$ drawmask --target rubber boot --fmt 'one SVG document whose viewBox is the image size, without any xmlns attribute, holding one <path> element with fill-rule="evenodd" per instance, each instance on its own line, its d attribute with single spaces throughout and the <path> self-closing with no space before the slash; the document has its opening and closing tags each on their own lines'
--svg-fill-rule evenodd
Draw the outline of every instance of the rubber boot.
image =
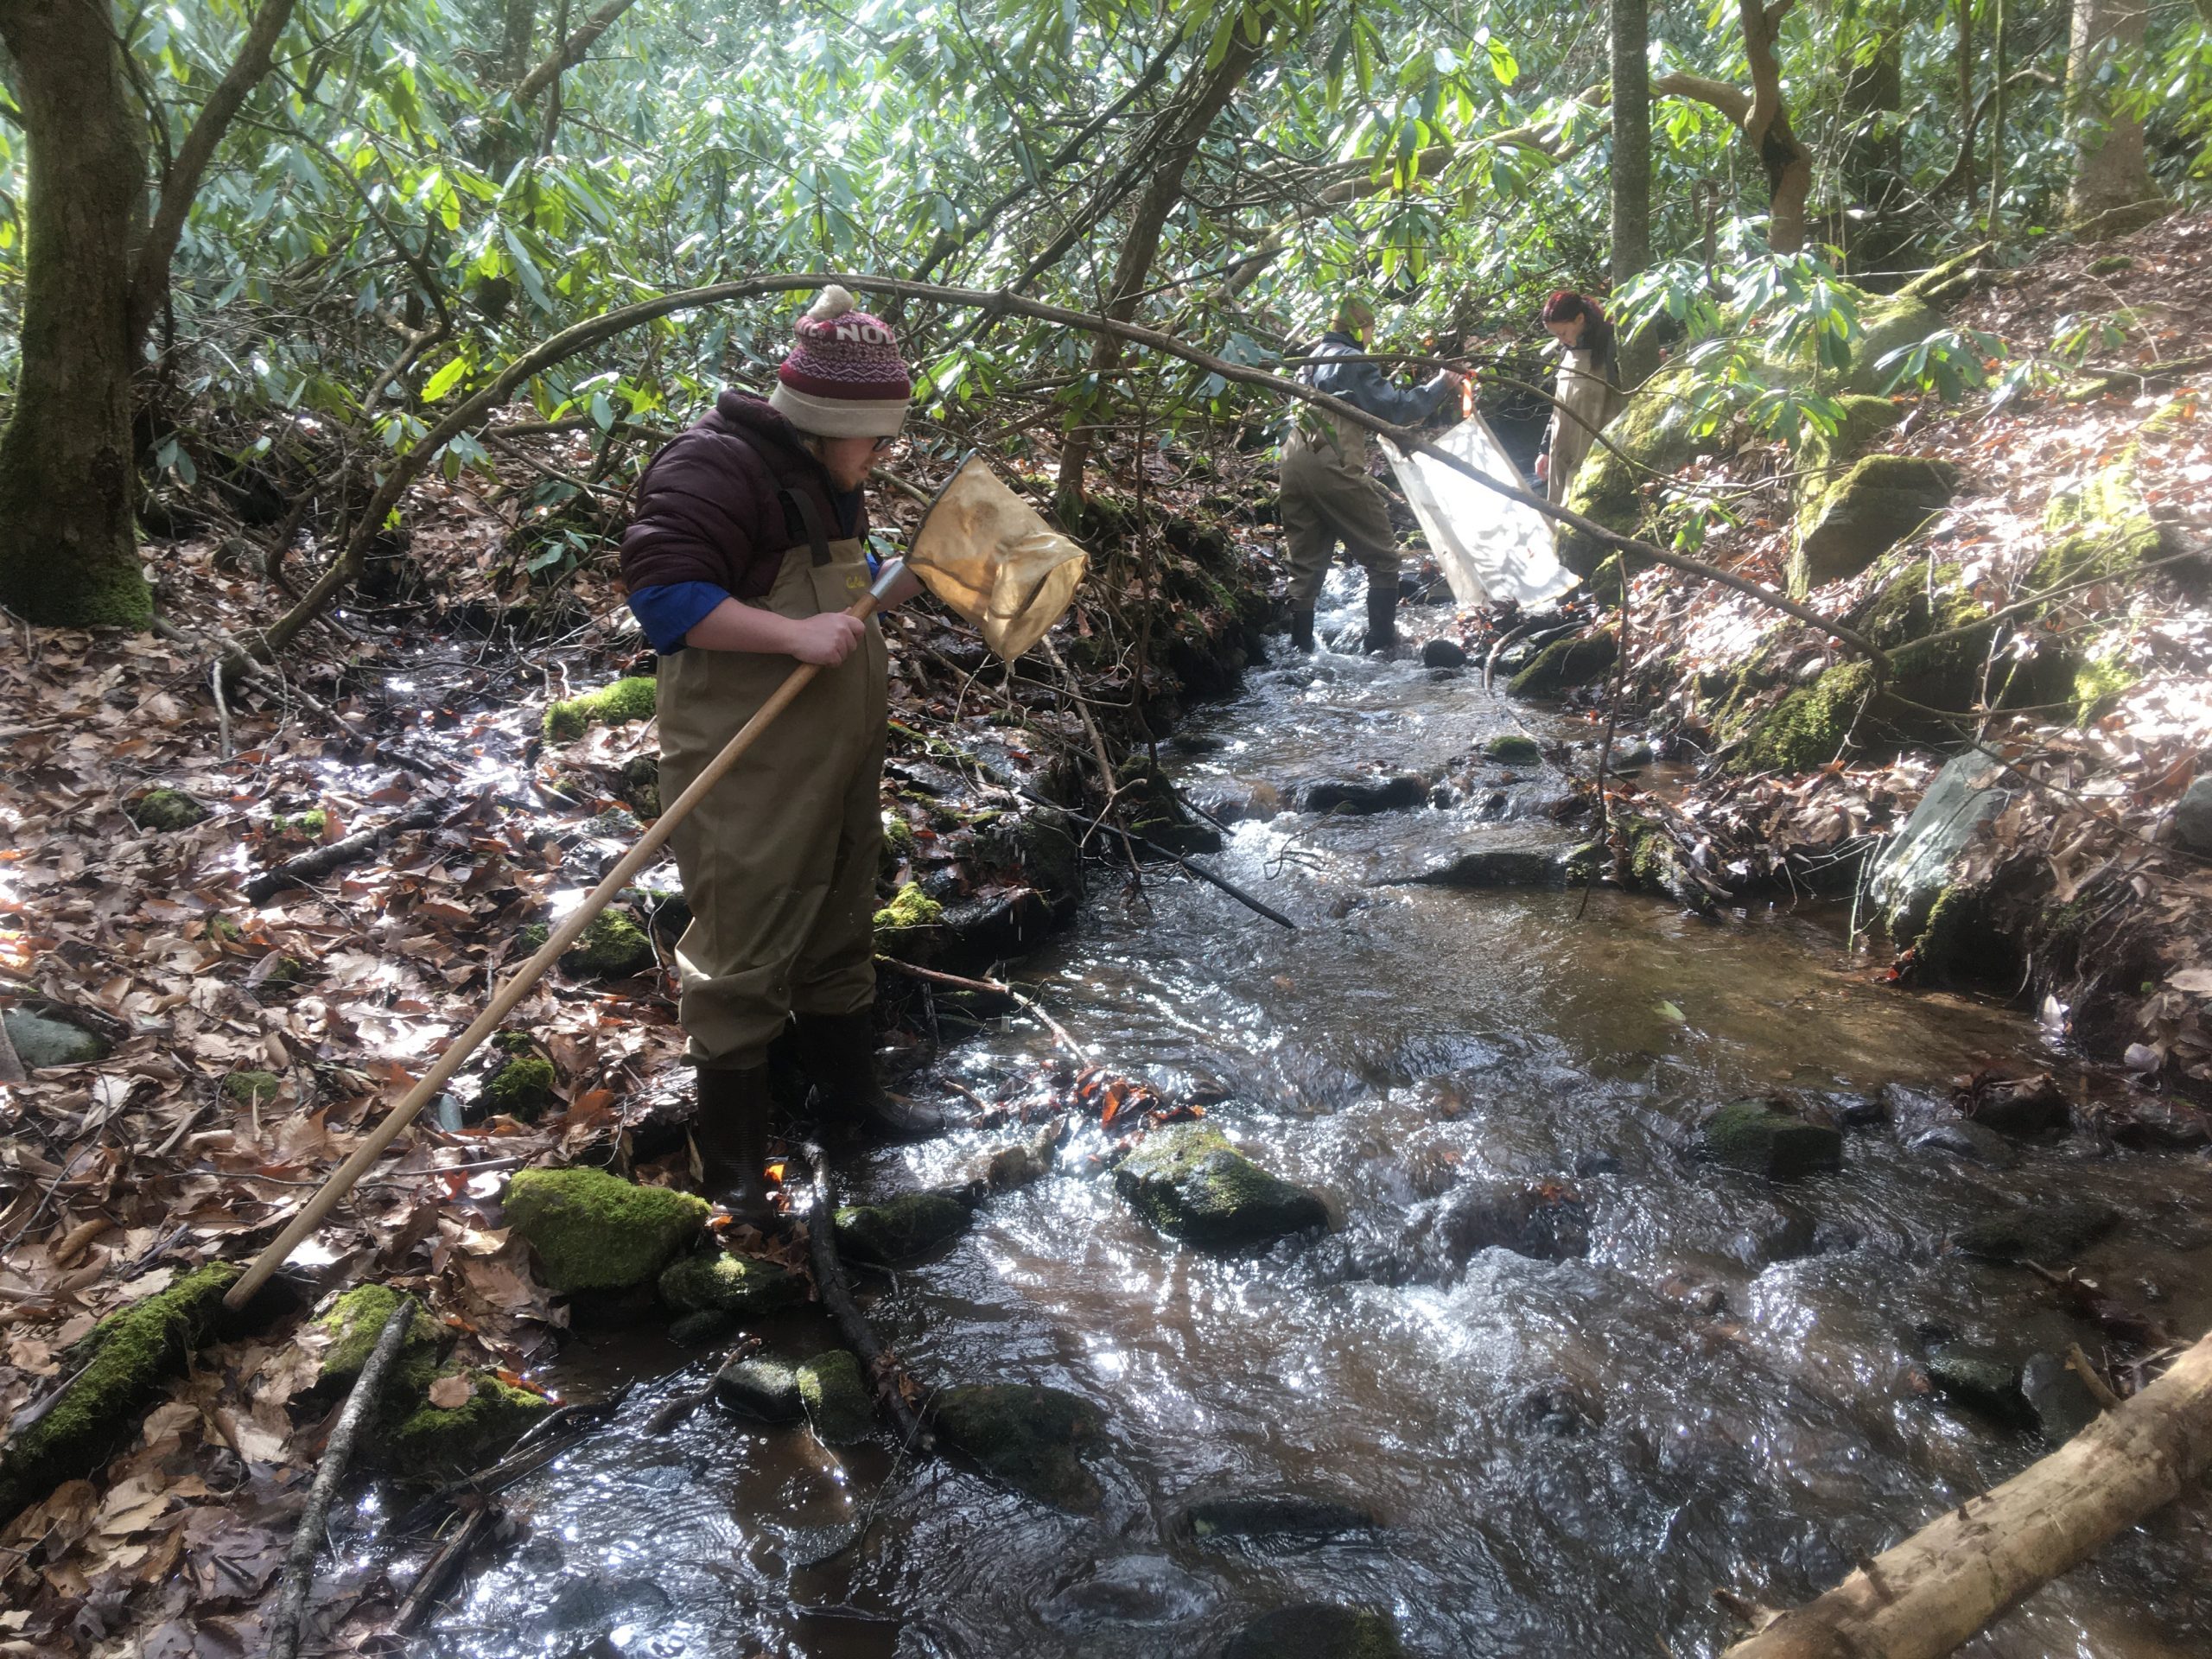
<svg viewBox="0 0 2212 1659">
<path fill-rule="evenodd" d="M 741 1069 L 701 1067 L 696 1073 L 696 1114 L 691 1132 L 702 1169 L 702 1185 L 706 1197 L 724 1203 L 737 1223 L 771 1230 L 780 1217 L 767 1196 L 766 1173 L 771 1103 L 768 1067 L 765 1065 Z"/>
<path fill-rule="evenodd" d="M 865 1009 L 845 1014 L 798 1014 L 794 1019 L 798 1064 L 816 1092 L 817 1110 L 826 1128 L 877 1139 L 916 1139 L 938 1133 L 949 1125 L 942 1116 L 893 1100 L 883 1088 L 874 1069 L 875 1035 L 872 1013 Z"/>
<path fill-rule="evenodd" d="M 1363 649 L 1368 652 L 1389 652 L 1399 643 L 1394 619 L 1400 598 L 1395 575 L 1386 582 L 1379 579 L 1370 579 L 1367 600 L 1368 626 Z"/>
<path fill-rule="evenodd" d="M 1294 609 L 1290 614 L 1289 643 L 1292 650 L 1310 652 L 1314 649 L 1314 610 L 1309 607 Z"/>
</svg>

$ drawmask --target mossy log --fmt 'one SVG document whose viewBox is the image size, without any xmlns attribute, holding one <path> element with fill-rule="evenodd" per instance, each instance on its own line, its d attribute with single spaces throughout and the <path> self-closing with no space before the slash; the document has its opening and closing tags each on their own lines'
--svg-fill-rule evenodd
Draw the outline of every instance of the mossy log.
<svg viewBox="0 0 2212 1659">
<path fill-rule="evenodd" d="M 1981 1497 L 1968 1499 L 1804 1606 L 1785 1613 L 1727 1652 L 1726 1659 L 1933 1659 L 1952 1652 L 2002 1613 L 2195 1484 L 2212 1460 L 2212 1336 L 2197 1342 L 2158 1380 L 2018 1476 Z"/>
</svg>

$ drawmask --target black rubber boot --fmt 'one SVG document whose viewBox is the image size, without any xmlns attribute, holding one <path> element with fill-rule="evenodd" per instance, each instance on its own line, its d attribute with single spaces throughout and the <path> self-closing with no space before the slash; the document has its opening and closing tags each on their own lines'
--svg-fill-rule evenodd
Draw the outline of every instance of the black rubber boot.
<svg viewBox="0 0 2212 1659">
<path fill-rule="evenodd" d="M 942 1115 L 893 1099 L 883 1088 L 874 1069 L 875 1035 L 872 1013 L 865 1010 L 838 1015 L 801 1014 L 795 1015 L 795 1038 L 798 1065 L 816 1092 L 817 1110 L 826 1128 L 855 1132 L 877 1139 L 919 1139 L 941 1132 L 950 1125 Z"/>
<path fill-rule="evenodd" d="M 1371 578 L 1367 600 L 1368 626 L 1363 649 L 1368 652 L 1388 652 L 1396 646 L 1398 639 L 1395 621 L 1399 596 L 1395 577 L 1387 582 Z"/>
<path fill-rule="evenodd" d="M 1289 645 L 1294 651 L 1310 652 L 1314 649 L 1314 611 L 1311 608 L 1294 608 L 1291 613 L 1289 628 Z"/>
<path fill-rule="evenodd" d="M 740 1224 L 754 1225 L 767 1232 L 778 1223 L 779 1214 L 768 1198 L 765 1175 L 771 1105 L 768 1068 L 766 1065 L 743 1069 L 700 1068 L 696 1074 L 696 1113 L 692 1131 L 705 1196 L 723 1203 Z"/>
</svg>

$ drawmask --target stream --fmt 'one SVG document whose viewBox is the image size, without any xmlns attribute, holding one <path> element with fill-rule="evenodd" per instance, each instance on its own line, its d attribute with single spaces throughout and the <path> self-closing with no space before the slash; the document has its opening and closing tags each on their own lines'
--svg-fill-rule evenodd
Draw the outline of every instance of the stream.
<svg viewBox="0 0 2212 1659">
<path fill-rule="evenodd" d="M 970 1231 L 911 1269 L 862 1279 L 876 1325 L 923 1382 L 1035 1381 L 1082 1395 L 1103 1419 L 1098 1511 L 1067 1516 L 1007 1490 L 954 1458 L 895 1459 L 889 1443 L 838 1450 L 708 1405 L 664 1438 L 643 1433 L 655 1406 L 702 1381 L 702 1361 L 647 1328 L 578 1339 L 547 1380 L 582 1395 L 638 1379 L 619 1417 L 504 1496 L 519 1530 L 413 1651 L 424 1655 L 1205 1656 L 1270 1610 L 1319 1601 L 1385 1611 L 1414 1656 L 1717 1656 L 1744 1632 L 1713 1591 L 1785 1606 L 2049 1449 L 2042 1438 L 1931 1398 L 1921 1374 L 1930 1343 L 1957 1338 L 2020 1359 L 2100 1341 L 2026 1268 L 1975 1262 L 1944 1247 L 1957 1229 L 2007 1207 L 2103 1201 L 2124 1219 L 2074 1264 L 2188 1337 L 2212 1321 L 2212 1166 L 2200 1154 L 2117 1153 L 2080 1133 L 1992 1150 L 1911 1143 L 1898 1122 L 1992 1058 L 2049 1068 L 2078 1094 L 2081 1069 L 2031 1022 L 1994 1001 L 1880 986 L 1829 908 L 1763 907 L 1702 921 L 1644 894 L 1407 884 L 1472 844 L 1559 849 L 1576 838 L 1546 816 L 1560 779 L 1479 760 L 1486 739 L 1519 728 L 1479 677 L 1328 651 L 1255 669 L 1236 698 L 1200 710 L 1162 754 L 1195 798 L 1234 801 L 1380 766 L 1446 780 L 1449 803 L 1360 816 L 1293 811 L 1237 823 L 1212 864 L 1300 921 L 1289 933 L 1206 886 L 1153 872 L 1140 903 L 1103 864 L 1078 924 L 1014 970 L 1103 1065 L 1181 1095 L 1204 1085 L 1209 1119 L 1263 1165 L 1325 1195 L 1332 1229 L 1244 1256 L 1207 1255 L 1156 1234 L 1114 1192 L 1096 1125 L 1078 1128 L 1052 1177 L 987 1201 Z M 2119 1540 L 1962 1651 L 1988 1659 L 2212 1652 L 2212 1503 L 2201 1491 Z M 1694 1157 L 1698 1122 L 1721 1103 L 1781 1088 L 1866 1122 L 1847 1130 L 1843 1171 L 1779 1185 Z M 1288 1494 L 1350 1506 L 1373 1521 L 1333 1536 L 1223 1545 L 1178 1519 L 1194 1500 Z M 1467 1246 L 1465 1195 L 1537 1183 L 1570 1217 L 1537 1254 Z M 1016 1018 L 942 1054 L 939 1071 L 987 1098 L 1048 1062 L 1050 1037 Z M 957 1179 L 1005 1128 L 875 1152 L 851 1184 L 880 1192 Z M 1359 589 L 1339 570 L 1320 632 L 1357 638 Z M 800 1313 L 766 1334 L 785 1353 L 828 1345 L 827 1321 Z M 1522 709 L 1539 733 L 1588 744 L 1594 728 Z"/>
</svg>

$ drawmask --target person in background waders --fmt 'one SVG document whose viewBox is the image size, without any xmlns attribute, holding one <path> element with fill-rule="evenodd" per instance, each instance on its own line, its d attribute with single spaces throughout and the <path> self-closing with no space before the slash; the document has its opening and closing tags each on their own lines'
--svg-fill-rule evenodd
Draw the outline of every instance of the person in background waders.
<svg viewBox="0 0 2212 1659">
<path fill-rule="evenodd" d="M 1281 469 L 1281 512 L 1291 575 L 1291 645 L 1301 652 L 1313 650 L 1315 609 L 1338 543 L 1369 574 L 1364 650 L 1388 651 L 1396 644 L 1395 617 L 1399 597 L 1399 561 L 1383 488 L 1370 474 L 1371 434 L 1326 410 L 1301 407 L 1297 425 L 1283 448 Z M 1412 390 L 1394 386 L 1375 362 L 1363 359 L 1374 325 L 1373 310 L 1357 299 L 1347 299 L 1338 307 L 1332 324 L 1297 373 L 1300 383 L 1343 400 L 1379 419 L 1406 426 L 1427 419 L 1456 389 L 1461 377 L 1446 371 Z"/>
<path fill-rule="evenodd" d="M 1618 412 L 1624 400 L 1618 385 L 1618 353 L 1614 327 L 1596 302 L 1577 292 L 1562 289 L 1550 294 L 1541 313 L 1542 321 L 1560 347 L 1561 359 L 1554 390 L 1555 407 L 1535 467 L 1553 504 L 1564 505 L 1575 478 L 1593 444 L 1595 435 Z"/>
<path fill-rule="evenodd" d="M 874 1076 L 873 909 L 881 838 L 880 783 L 887 732 L 886 650 L 877 626 L 842 613 L 870 584 L 863 486 L 874 461 L 902 429 L 912 381 L 891 330 L 834 284 L 805 313 L 767 399 L 726 389 L 712 411 L 661 449 L 643 476 L 620 556 L 632 607 L 658 653 L 662 800 L 674 800 L 802 662 L 823 670 L 671 836 L 692 919 L 677 946 L 687 1059 L 696 1068 L 696 1137 L 707 1190 L 744 1220 L 769 1220 L 764 1173 L 770 1111 L 767 1049 L 789 1024 L 825 1120 L 894 1133 L 899 1123 Z"/>
</svg>

